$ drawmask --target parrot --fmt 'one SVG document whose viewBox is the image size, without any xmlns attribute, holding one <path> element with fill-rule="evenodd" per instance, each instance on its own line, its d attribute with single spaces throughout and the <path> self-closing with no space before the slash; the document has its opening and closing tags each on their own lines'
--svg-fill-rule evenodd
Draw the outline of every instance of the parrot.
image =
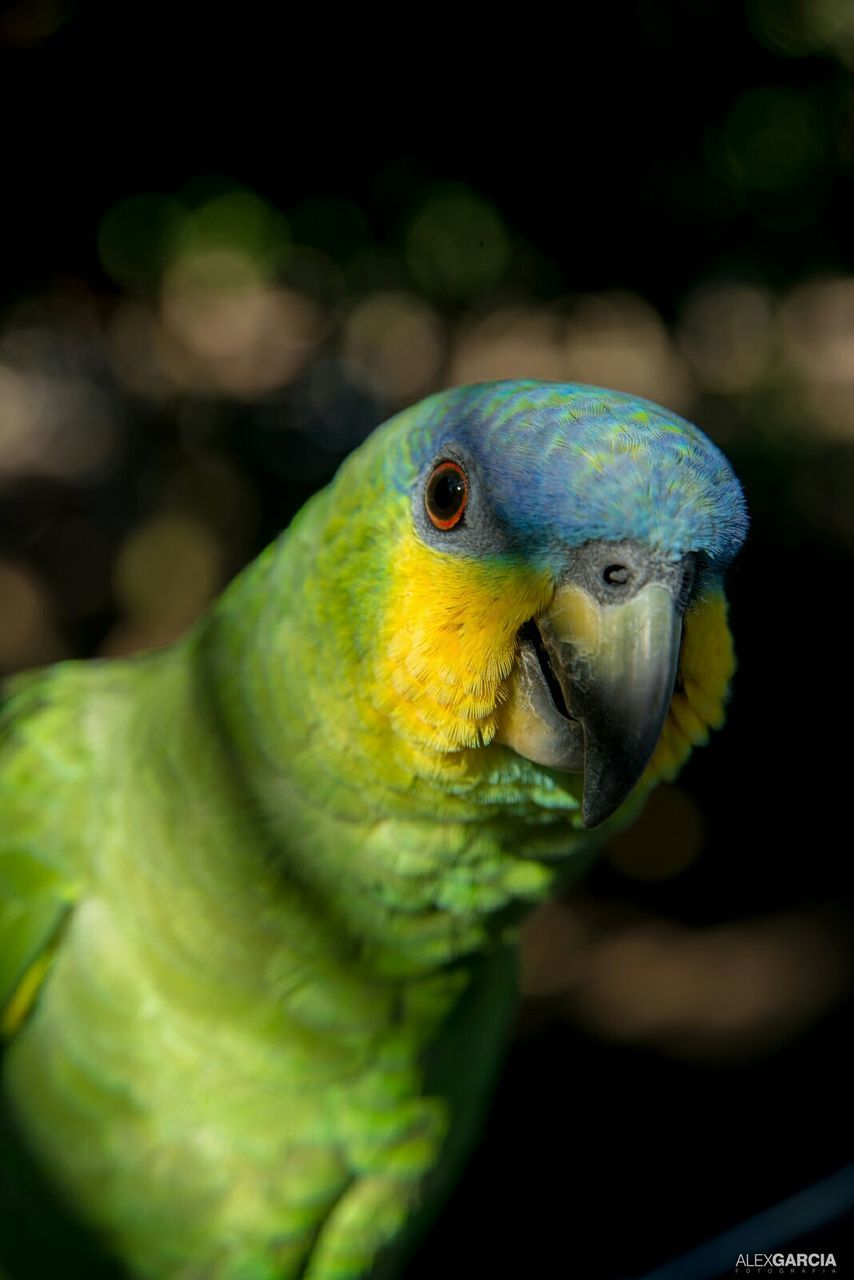
<svg viewBox="0 0 854 1280">
<path fill-rule="evenodd" d="M 139 1280 L 345 1280 L 400 1276 L 474 1146 L 514 1018 L 519 929 L 528 912 L 581 876 L 606 838 L 723 723 L 734 663 L 724 578 L 747 533 L 746 499 L 728 460 L 696 426 L 648 400 L 583 384 L 511 380 L 443 389 L 376 428 L 264 552 L 237 575 L 199 621 L 171 647 L 128 657 L 72 660 L 7 679 L 0 714 L 0 1022 L 4 1124 L 46 1187 L 120 1275 Z"/>
</svg>

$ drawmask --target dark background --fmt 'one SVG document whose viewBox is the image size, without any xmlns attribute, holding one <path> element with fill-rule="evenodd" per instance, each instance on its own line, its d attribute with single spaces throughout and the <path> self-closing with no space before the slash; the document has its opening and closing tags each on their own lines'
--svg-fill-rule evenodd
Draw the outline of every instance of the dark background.
<svg viewBox="0 0 854 1280">
<path fill-rule="evenodd" d="M 698 422 L 728 453 L 745 485 L 754 525 L 729 587 L 740 663 L 728 725 L 613 847 L 580 891 L 539 913 L 525 932 L 521 1019 L 481 1148 L 410 1274 L 582 1275 L 597 1280 L 638 1275 L 847 1165 L 854 1157 L 850 1115 L 852 962 L 848 770 L 851 547 L 854 542 L 854 6 L 827 0 L 758 0 L 748 5 L 660 0 L 499 19 L 465 30 L 463 14 L 277 14 L 252 9 L 20 0 L 0 10 L 0 670 L 169 642 L 335 469 L 345 453 L 390 412 L 445 384 L 507 375 L 586 381 L 648 395 Z M 851 1216 L 745 1243 L 743 1251 L 781 1247 L 834 1251 L 843 1275 L 854 1245 Z M 15 1199 L 0 1221 L 0 1254 L 15 1278 L 46 1275 L 33 1225 Z M 63 1248 L 61 1274 L 96 1276 Z"/>
</svg>

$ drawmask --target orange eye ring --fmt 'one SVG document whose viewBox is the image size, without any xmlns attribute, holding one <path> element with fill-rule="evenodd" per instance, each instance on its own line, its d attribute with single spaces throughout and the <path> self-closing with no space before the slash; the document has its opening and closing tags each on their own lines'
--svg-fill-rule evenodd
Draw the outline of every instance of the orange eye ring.
<svg viewBox="0 0 854 1280">
<path fill-rule="evenodd" d="M 425 492 L 425 507 L 431 523 L 439 530 L 446 531 L 458 525 L 464 513 L 468 501 L 469 485 L 467 477 L 462 467 L 454 461 L 447 460 L 437 464 L 430 475 Z"/>
</svg>

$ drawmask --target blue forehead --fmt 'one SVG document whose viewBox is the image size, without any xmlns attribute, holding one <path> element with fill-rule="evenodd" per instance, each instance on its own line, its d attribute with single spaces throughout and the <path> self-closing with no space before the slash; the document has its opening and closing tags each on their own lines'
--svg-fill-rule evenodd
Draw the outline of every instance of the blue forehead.
<svg viewBox="0 0 854 1280">
<path fill-rule="evenodd" d="M 698 549 L 722 567 L 734 557 L 745 537 L 748 517 L 741 488 L 726 459 L 697 427 L 653 403 L 630 395 L 583 385 L 511 381 L 471 385 L 439 393 L 394 420 L 404 431 L 401 450 L 393 455 L 396 487 L 410 489 L 418 476 L 445 451 L 459 450 L 470 460 L 477 482 L 486 486 L 493 512 L 518 546 L 577 545 L 591 539 L 615 540 L 634 538 L 675 554 Z"/>
</svg>

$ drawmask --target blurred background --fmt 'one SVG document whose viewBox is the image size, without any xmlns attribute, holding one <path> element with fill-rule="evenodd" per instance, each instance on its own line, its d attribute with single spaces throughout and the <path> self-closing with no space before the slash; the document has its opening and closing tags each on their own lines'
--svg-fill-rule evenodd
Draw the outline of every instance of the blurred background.
<svg viewBox="0 0 854 1280">
<path fill-rule="evenodd" d="M 480 1150 L 412 1270 L 413 1280 L 444 1274 L 635 1277 L 854 1161 L 851 1024 L 854 964 L 849 806 L 851 552 L 854 544 L 854 6 L 846 0 L 754 0 L 741 4 L 647 0 L 570 15 L 565 32 L 542 25 L 470 34 L 440 15 L 320 19 L 229 10 L 218 18 L 189 4 L 103 6 L 64 0 L 15 0 L 0 4 L 0 662 L 2 673 L 69 657 L 124 654 L 173 641 L 379 421 L 431 391 L 453 383 L 518 376 L 589 382 L 646 395 L 696 421 L 724 448 L 745 484 L 754 526 L 729 587 L 740 664 L 728 725 L 609 850 L 581 890 L 539 912 L 525 929 L 521 1020 Z M 852 1215 L 794 1235 L 790 1245 L 852 1257 Z M 21 1216 L 2 1225 L 6 1241 L 27 1231 Z M 95 1275 L 67 1258 L 62 1275 Z M 784 1246 L 783 1235 L 744 1248 Z"/>
</svg>

